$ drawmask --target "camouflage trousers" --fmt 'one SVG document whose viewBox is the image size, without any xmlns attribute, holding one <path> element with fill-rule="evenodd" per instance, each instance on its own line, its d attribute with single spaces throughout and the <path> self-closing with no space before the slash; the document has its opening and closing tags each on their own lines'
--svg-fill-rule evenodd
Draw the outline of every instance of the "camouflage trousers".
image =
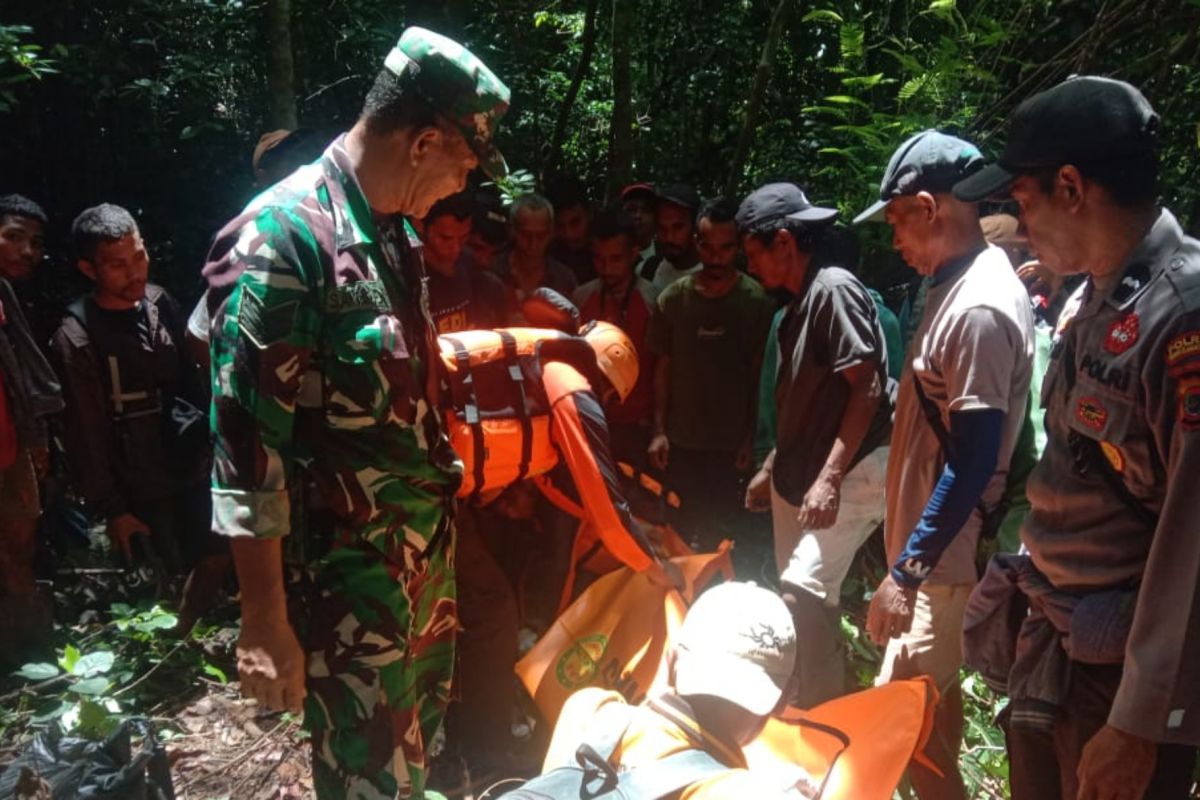
<svg viewBox="0 0 1200 800">
<path fill-rule="evenodd" d="M 424 797 L 428 746 L 441 723 L 450 696 L 457 624 L 452 536 L 447 535 L 435 551 L 406 569 L 389 562 L 368 546 L 335 548 L 315 569 L 306 570 L 292 593 L 294 620 L 307 652 L 307 697 L 304 708 L 304 727 L 311 733 L 314 789 L 319 800 L 383 800 Z"/>
</svg>

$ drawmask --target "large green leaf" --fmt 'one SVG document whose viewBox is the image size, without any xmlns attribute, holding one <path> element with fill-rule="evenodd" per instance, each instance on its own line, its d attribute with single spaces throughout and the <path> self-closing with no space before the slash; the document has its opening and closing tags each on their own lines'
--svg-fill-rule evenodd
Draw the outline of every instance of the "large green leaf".
<svg viewBox="0 0 1200 800">
<path fill-rule="evenodd" d="M 69 688 L 74 693 L 87 696 L 96 696 L 103 695 L 108 689 L 110 684 L 107 678 L 101 677 L 94 677 L 78 681 Z"/>
<path fill-rule="evenodd" d="M 829 22 L 840 24 L 843 22 L 843 17 L 836 12 L 830 9 L 815 9 L 804 15 L 801 22 L 812 22 L 816 21 Z"/>
<path fill-rule="evenodd" d="M 33 681 L 41 681 L 56 677 L 60 674 L 59 668 L 52 664 L 41 662 L 24 664 L 19 670 L 13 673 L 18 677 Z"/>
<path fill-rule="evenodd" d="M 109 672 L 112 668 L 114 663 L 114 653 L 107 651 L 97 651 L 82 656 L 73 666 L 71 673 L 79 678 L 88 678 Z"/>
</svg>

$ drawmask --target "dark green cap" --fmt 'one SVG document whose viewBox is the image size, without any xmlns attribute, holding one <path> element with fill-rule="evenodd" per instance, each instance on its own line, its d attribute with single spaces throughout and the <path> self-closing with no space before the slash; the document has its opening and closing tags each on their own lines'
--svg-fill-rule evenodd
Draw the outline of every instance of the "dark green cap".
<svg viewBox="0 0 1200 800">
<path fill-rule="evenodd" d="M 419 27 L 411 27 L 405 30 L 385 61 L 384 67 L 399 77 L 407 73 L 412 76 L 416 91 L 441 114 L 457 125 L 478 158 L 482 169 L 493 178 L 507 175 L 507 166 L 502 155 L 492 142 L 497 123 L 507 110 L 511 96 L 510 91 L 486 65 L 462 45 L 444 36 Z"/>
</svg>

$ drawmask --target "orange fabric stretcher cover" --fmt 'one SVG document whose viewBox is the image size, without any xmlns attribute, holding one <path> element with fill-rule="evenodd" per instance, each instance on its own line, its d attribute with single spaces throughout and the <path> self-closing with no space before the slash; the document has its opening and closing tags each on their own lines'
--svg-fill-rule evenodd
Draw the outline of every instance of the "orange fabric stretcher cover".
<svg viewBox="0 0 1200 800">
<path fill-rule="evenodd" d="M 925 763 L 922 750 L 930 735 L 938 695 L 931 678 L 923 676 L 918 679 L 898 681 L 861 691 L 829 701 L 807 711 L 789 707 L 780 718 L 771 719 L 759 737 L 744 749 L 751 770 L 784 771 L 791 765 L 801 765 L 819 784 L 824 781 L 822 800 L 890 800 L 909 762 L 915 757 Z M 837 729 L 850 741 L 845 750 L 837 738 L 816 728 L 800 725 L 800 719 Z"/>
<path fill-rule="evenodd" d="M 631 703 L 639 703 L 648 693 L 663 688 L 665 656 L 685 614 L 688 602 L 720 573 L 728 580 L 732 575 L 728 542 L 717 553 L 673 558 L 688 579 L 687 597 L 652 585 L 644 576 L 622 567 L 599 578 L 574 601 L 518 665 L 515 670 L 548 723 L 553 726 L 566 699 L 576 690 L 590 685 L 617 690 Z M 787 778 L 800 766 L 819 785 L 824 782 L 823 800 L 889 800 L 911 759 L 927 763 L 922 752 L 930 733 L 938 694 L 931 679 L 923 677 L 868 689 L 825 703 L 808 711 L 792 708 L 768 722 L 760 736 L 745 749 L 750 769 Z"/>
<path fill-rule="evenodd" d="M 678 592 L 653 585 L 646 576 L 623 567 L 598 578 L 566 609 L 527 655 L 517 663 L 516 672 L 548 723 L 554 725 L 564 702 L 575 690 L 592 685 L 617 690 L 631 703 L 641 702 L 654 683 L 674 633 L 681 624 L 688 605 Z M 689 600 L 719 573 L 727 579 L 733 577 L 728 543 L 724 543 L 718 552 L 672 559 L 687 579 Z"/>
</svg>

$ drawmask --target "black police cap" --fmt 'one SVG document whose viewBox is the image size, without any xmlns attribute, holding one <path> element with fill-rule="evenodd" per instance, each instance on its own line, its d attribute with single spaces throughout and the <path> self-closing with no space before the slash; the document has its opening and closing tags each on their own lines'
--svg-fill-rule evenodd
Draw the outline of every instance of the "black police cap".
<svg viewBox="0 0 1200 800">
<path fill-rule="evenodd" d="M 1007 145 L 998 161 L 955 185 L 954 194 L 961 200 L 973 202 L 1004 192 L 1018 176 L 1042 168 L 1073 164 L 1098 163 L 1153 153 L 1156 149 L 1159 117 L 1140 91 L 1126 82 L 1094 76 L 1076 76 L 1022 102 L 1013 113 Z"/>
</svg>

